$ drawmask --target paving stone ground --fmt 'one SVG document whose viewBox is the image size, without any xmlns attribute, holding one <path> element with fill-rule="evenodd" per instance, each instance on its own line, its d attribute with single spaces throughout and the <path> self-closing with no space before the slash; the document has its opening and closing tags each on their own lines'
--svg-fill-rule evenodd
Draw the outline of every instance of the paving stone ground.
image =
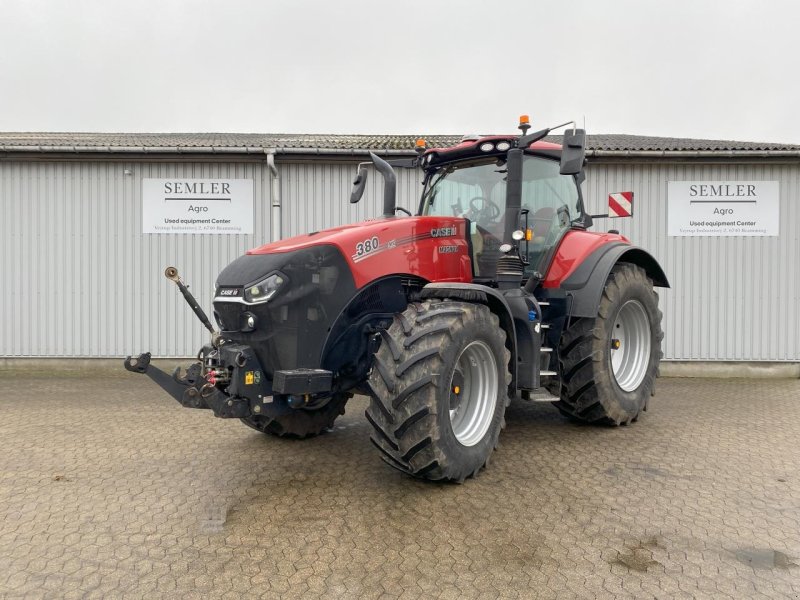
<svg viewBox="0 0 800 600">
<path fill-rule="evenodd" d="M 649 411 L 636 425 L 614 429 L 574 425 L 548 405 L 514 402 L 507 413 L 508 424 L 488 471 L 460 486 L 415 481 L 385 466 L 369 443 L 364 398 L 355 398 L 333 432 L 312 440 L 290 441 L 266 437 L 235 421 L 215 419 L 208 412 L 183 409 L 142 376 L 68 377 L 6 372 L 0 380 L 0 597 L 93 598 L 323 597 L 340 598 L 596 598 L 800 598 L 800 380 L 661 380 Z"/>
</svg>

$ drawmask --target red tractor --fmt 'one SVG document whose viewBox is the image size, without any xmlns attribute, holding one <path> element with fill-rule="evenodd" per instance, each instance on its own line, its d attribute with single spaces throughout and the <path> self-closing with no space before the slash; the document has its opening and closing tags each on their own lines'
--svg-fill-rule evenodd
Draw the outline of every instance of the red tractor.
<svg viewBox="0 0 800 600">
<path fill-rule="evenodd" d="M 424 169 L 424 186 L 417 216 L 396 216 L 394 166 L 372 154 L 371 161 L 384 180 L 383 215 L 377 219 L 277 241 L 252 250 L 226 267 L 218 276 L 214 304 L 217 332 L 173 268 L 167 271 L 213 337 L 186 372 L 169 375 L 150 365 L 149 352 L 125 361 L 126 369 L 147 374 L 185 407 L 210 409 L 217 417 L 237 418 L 265 434 L 304 438 L 330 429 L 354 392 L 371 396 L 366 416 L 374 430 L 371 440 L 386 463 L 408 474 L 425 479 L 461 481 L 478 473 L 496 446 L 510 398 L 537 399 L 546 394 L 569 419 L 612 425 L 629 424 L 645 411 L 657 377 L 663 336 L 655 286 L 668 287 L 668 280 L 655 258 L 617 233 L 589 232 L 593 219 L 584 209 L 580 183 L 584 180 L 585 133 L 578 128 L 566 131 L 562 146 L 542 141 L 552 128 L 529 134 L 525 122 L 520 136 L 467 137 L 451 148 L 420 149 L 417 158 L 392 164 Z M 350 202 L 357 202 L 363 194 L 369 163 L 360 164 Z M 633 199 L 626 194 L 613 196 L 623 205 Z"/>
</svg>

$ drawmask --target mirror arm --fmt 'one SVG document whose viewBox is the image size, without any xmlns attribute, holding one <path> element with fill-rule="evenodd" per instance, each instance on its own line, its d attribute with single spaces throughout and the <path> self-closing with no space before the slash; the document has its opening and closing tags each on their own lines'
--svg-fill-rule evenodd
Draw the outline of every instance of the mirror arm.
<svg viewBox="0 0 800 600">
<path fill-rule="evenodd" d="M 404 158 L 385 161 L 392 167 L 407 168 L 415 168 L 419 166 L 418 157 L 411 158 Z"/>
<path fill-rule="evenodd" d="M 533 143 L 542 139 L 548 135 L 553 128 L 546 128 L 530 134 L 526 135 L 520 137 L 518 141 L 518 148 L 523 149 L 523 150 L 529 147 Z"/>
<path fill-rule="evenodd" d="M 569 125 L 573 125 L 573 134 L 575 133 L 575 121 L 570 121 L 552 127 L 543 129 L 528 135 L 521 136 L 518 141 L 518 147 L 522 149 L 528 148 L 531 144 L 544 138 L 551 132 L 562 127 Z"/>
</svg>

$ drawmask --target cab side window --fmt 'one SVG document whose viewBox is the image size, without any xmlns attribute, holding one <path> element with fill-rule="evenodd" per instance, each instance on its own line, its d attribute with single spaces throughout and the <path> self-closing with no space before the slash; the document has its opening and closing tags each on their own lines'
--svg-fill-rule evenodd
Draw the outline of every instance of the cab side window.
<svg viewBox="0 0 800 600">
<path fill-rule="evenodd" d="M 578 194 L 574 179 L 570 176 L 561 175 L 559 171 L 559 163 L 526 155 L 523 167 L 522 208 L 528 210 L 527 219 L 528 227 L 531 231 L 531 240 L 527 247 L 529 256 L 530 268 L 535 269 L 541 259 L 559 239 L 564 230 L 569 228 L 576 209 Z"/>
</svg>

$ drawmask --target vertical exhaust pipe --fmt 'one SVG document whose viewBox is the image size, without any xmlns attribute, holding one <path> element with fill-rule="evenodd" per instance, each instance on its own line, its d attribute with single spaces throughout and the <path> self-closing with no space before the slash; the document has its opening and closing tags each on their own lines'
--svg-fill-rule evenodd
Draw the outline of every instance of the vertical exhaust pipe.
<svg viewBox="0 0 800 600">
<path fill-rule="evenodd" d="M 370 151 L 369 155 L 376 169 L 384 177 L 383 212 L 383 217 L 389 217 L 394 216 L 396 211 L 396 175 L 392 167 L 385 161 Z"/>
<path fill-rule="evenodd" d="M 271 175 L 271 232 L 270 241 L 276 241 L 281 239 L 282 233 L 282 225 L 281 221 L 282 217 L 282 213 L 280 190 L 280 181 L 279 172 L 275 164 L 275 150 L 267 152 L 267 162 Z"/>
</svg>

